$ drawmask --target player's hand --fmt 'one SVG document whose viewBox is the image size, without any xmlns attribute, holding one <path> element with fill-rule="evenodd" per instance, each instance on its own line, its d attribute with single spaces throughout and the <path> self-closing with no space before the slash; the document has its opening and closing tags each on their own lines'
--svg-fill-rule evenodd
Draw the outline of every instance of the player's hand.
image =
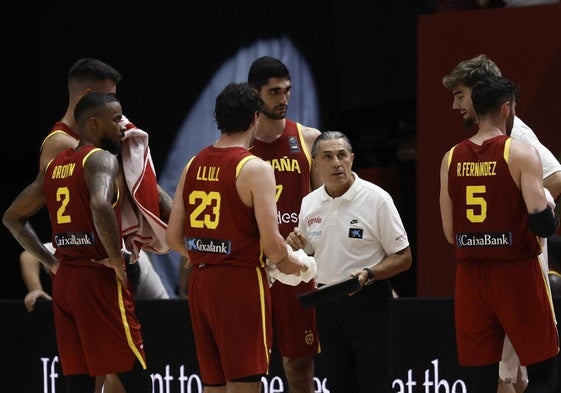
<svg viewBox="0 0 561 393">
<path fill-rule="evenodd" d="M 112 257 L 105 258 L 100 260 L 92 260 L 92 262 L 104 265 L 105 266 L 114 270 L 116 274 L 116 276 L 119 280 L 125 286 L 127 285 L 126 262 L 123 254 L 119 254 Z"/>
<path fill-rule="evenodd" d="M 302 235 L 297 227 L 295 227 L 293 231 L 287 236 L 286 241 L 291 247 L 294 250 L 303 249 L 307 243 L 307 238 L 303 235 Z"/>
<path fill-rule="evenodd" d="M 300 261 L 293 251 L 289 249 L 287 257 L 280 262 L 275 264 L 275 265 L 279 271 L 285 274 L 292 274 L 296 276 L 300 276 L 300 273 L 308 270 L 308 266 L 304 263 Z"/>
<path fill-rule="evenodd" d="M 34 306 L 38 299 L 44 298 L 44 299 L 48 300 L 52 300 L 51 295 L 50 297 L 47 293 L 40 289 L 35 290 L 31 291 L 25 296 L 24 301 L 24 303 L 26 308 L 28 312 L 32 312 L 34 308 Z"/>
</svg>

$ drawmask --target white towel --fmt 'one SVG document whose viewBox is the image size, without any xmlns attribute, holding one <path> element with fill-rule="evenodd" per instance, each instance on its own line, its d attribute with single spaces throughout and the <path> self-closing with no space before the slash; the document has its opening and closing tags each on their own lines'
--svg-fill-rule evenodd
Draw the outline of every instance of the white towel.
<svg viewBox="0 0 561 393">
<path fill-rule="evenodd" d="M 126 247 L 132 254 L 132 260 L 137 261 L 141 248 L 160 254 L 165 254 L 171 251 L 165 240 L 165 233 L 168 225 L 160 219 L 158 186 L 155 172 L 148 143 L 148 133 L 138 128 L 123 115 L 122 122 L 127 128 L 124 136 L 121 157 L 126 183 L 130 194 L 128 198 L 124 198 L 121 208 L 122 222 L 122 233 Z"/>
<path fill-rule="evenodd" d="M 277 280 L 288 285 L 295 286 L 303 281 L 308 282 L 315 277 L 317 270 L 317 266 L 314 258 L 308 255 L 301 249 L 293 251 L 291 247 L 287 245 L 287 251 L 308 268 L 305 272 L 301 272 L 299 276 L 292 274 L 286 274 L 279 271 L 275 264 L 272 264 L 267 258 L 267 265 L 265 268 L 269 278 L 270 286 Z"/>
</svg>

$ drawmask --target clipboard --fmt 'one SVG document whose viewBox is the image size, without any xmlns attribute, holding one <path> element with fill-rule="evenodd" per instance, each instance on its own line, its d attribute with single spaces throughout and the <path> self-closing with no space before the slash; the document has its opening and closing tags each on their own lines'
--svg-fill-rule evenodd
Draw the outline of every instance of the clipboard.
<svg viewBox="0 0 561 393">
<path fill-rule="evenodd" d="M 335 300 L 361 289 L 361 287 L 358 276 L 355 276 L 329 284 L 320 287 L 311 291 L 299 294 L 297 296 L 301 305 L 305 308 L 313 307 L 319 304 Z"/>
</svg>

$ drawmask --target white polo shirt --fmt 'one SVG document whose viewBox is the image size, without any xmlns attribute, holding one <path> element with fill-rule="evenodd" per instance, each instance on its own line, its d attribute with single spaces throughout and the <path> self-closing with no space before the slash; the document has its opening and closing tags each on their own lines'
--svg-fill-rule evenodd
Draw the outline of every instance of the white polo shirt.
<svg viewBox="0 0 561 393">
<path fill-rule="evenodd" d="M 360 179 L 353 171 L 355 181 L 346 193 L 336 198 L 329 197 L 323 185 L 303 198 L 299 218 L 299 230 L 308 240 L 305 250 L 308 255 L 314 255 L 317 266 L 316 283 L 327 284 L 347 278 L 357 270 L 377 264 L 388 255 L 393 254 L 409 246 L 408 238 L 400 216 L 389 193 L 373 183 Z"/>
<path fill-rule="evenodd" d="M 536 135 L 530 127 L 524 123 L 521 119 L 516 116 L 514 119 L 513 127 L 510 136 L 515 139 L 529 144 L 535 147 L 538 151 L 542 163 L 543 173 L 543 178 L 545 178 L 556 172 L 561 171 L 561 164 L 550 150 L 541 143 Z"/>
</svg>

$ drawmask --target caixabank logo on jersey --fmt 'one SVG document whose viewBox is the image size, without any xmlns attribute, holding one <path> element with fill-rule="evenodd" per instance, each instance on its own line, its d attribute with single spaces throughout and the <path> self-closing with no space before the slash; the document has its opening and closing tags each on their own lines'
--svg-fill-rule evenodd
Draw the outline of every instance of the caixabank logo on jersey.
<svg viewBox="0 0 561 393">
<path fill-rule="evenodd" d="M 193 251 L 205 252 L 209 253 L 222 254 L 229 255 L 231 251 L 231 241 L 227 240 L 214 239 L 198 238 L 187 238 L 186 243 L 188 250 Z"/>
<path fill-rule="evenodd" d="M 88 233 L 58 233 L 54 236 L 56 247 L 74 246 L 85 245 L 94 245 L 94 236 L 92 232 Z"/>
<path fill-rule="evenodd" d="M 508 246 L 512 244 L 512 234 L 509 232 L 499 232 L 495 233 L 462 233 L 456 235 L 456 243 L 458 247 L 479 247 L 486 246 L 484 247 Z"/>
</svg>

